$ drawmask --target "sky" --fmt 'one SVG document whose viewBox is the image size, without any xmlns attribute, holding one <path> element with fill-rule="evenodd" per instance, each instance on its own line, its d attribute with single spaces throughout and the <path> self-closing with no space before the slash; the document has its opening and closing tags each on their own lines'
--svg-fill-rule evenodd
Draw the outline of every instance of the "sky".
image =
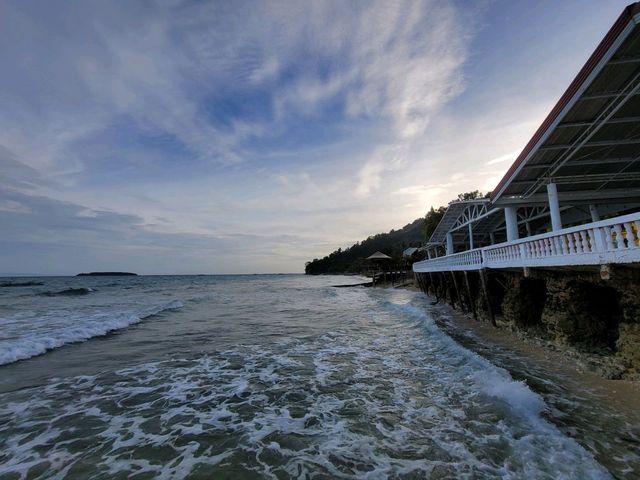
<svg viewBox="0 0 640 480">
<path fill-rule="evenodd" d="M 197 274 L 303 272 L 305 262 L 378 233 L 399 228 L 468 190 L 492 190 L 628 2 L 611 0 L 345 1 L 60 1 L 0 1 L 0 275 L 71 275 L 82 271 L 121 270 L 149 274 Z"/>
</svg>

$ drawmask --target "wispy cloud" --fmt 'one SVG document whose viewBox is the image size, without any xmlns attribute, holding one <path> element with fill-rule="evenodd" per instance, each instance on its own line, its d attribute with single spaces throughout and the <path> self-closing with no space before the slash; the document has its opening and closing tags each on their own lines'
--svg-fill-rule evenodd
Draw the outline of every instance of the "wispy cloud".
<svg viewBox="0 0 640 480">
<path fill-rule="evenodd" d="M 4 2 L 0 21 L 0 175 L 0 221 L 3 225 L 2 262 L 31 263 L 24 271 L 65 272 L 94 268 L 118 257 L 143 272 L 193 271 L 204 266 L 210 271 L 277 271 L 302 269 L 305 260 L 415 219 L 430 206 L 444 204 L 458 193 L 495 183 L 566 85 L 573 67 L 554 63 L 554 75 L 531 76 L 527 53 L 550 50 L 554 39 L 544 35 L 545 17 L 520 19 L 517 5 L 495 14 L 491 3 L 383 0 L 367 2 L 316 1 L 302 2 L 76 2 L 72 6 L 40 2 Z M 565 18 L 576 29 L 607 28 L 608 1 Z M 508 37 L 523 30 L 536 40 L 511 51 Z M 562 42 L 563 58 L 581 58 L 573 42 Z M 544 58 L 536 53 L 537 65 L 544 71 Z"/>
<path fill-rule="evenodd" d="M 520 149 L 518 149 L 503 155 L 499 156 L 488 161 L 486 164 L 488 166 L 494 165 L 507 162 L 511 162 L 515 160 L 519 154 L 520 153 Z"/>
</svg>

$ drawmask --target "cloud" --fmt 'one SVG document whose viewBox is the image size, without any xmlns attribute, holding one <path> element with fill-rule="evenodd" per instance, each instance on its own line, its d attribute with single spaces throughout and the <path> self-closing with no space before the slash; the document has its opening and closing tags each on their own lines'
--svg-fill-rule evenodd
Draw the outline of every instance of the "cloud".
<svg viewBox="0 0 640 480">
<path fill-rule="evenodd" d="M 30 272 L 67 273 L 120 261 L 143 272 L 260 271 L 302 270 L 305 260 L 416 219 L 430 206 L 444 205 L 458 193 L 495 184 L 517 149 L 522 148 L 567 83 L 567 68 L 553 59 L 554 75 L 531 77 L 530 52 L 549 51 L 552 38 L 540 33 L 545 21 L 528 17 L 517 34 L 529 33 L 538 43 L 513 49 L 505 40 L 514 28 L 506 15 L 485 16 L 492 9 L 490 2 L 470 6 L 463 2 L 382 0 L 367 2 L 316 1 L 302 2 L 79 2 L 61 7 L 47 2 L 13 2 L 3 5 L 0 30 L 0 62 L 4 67 L 0 82 L 0 216 L 5 234 L 3 259 L 16 271 L 31 261 Z M 593 30 L 604 8 L 575 11 L 570 21 Z M 544 58 L 536 53 L 540 70 L 545 70 Z M 565 41 L 562 48 L 569 53 L 574 44 Z"/>
<path fill-rule="evenodd" d="M 421 185 L 413 185 L 401 188 L 392 192 L 392 195 L 419 195 L 430 192 L 434 190 L 441 190 L 452 186 L 452 183 L 447 183 L 443 184 Z"/>
<path fill-rule="evenodd" d="M 520 153 L 521 149 L 519 149 L 508 153 L 492 159 L 485 163 L 488 166 L 503 163 L 509 161 L 514 161 Z"/>
</svg>

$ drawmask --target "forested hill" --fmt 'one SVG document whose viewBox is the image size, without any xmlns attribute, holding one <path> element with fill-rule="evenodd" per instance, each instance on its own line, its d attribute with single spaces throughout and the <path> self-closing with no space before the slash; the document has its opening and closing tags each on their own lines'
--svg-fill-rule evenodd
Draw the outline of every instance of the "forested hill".
<svg viewBox="0 0 640 480">
<path fill-rule="evenodd" d="M 409 247 L 417 247 L 425 243 L 437 226 L 446 211 L 446 207 L 442 206 L 438 208 L 431 207 L 425 217 L 417 219 L 399 230 L 393 230 L 389 232 L 372 236 L 361 242 L 355 244 L 345 250 L 339 249 L 321 259 L 315 259 L 305 265 L 305 273 L 310 274 L 341 273 L 361 273 L 366 265 L 365 259 L 376 251 L 380 251 L 392 257 L 395 263 L 399 264 L 404 250 Z M 462 193 L 457 196 L 457 201 L 462 201 L 478 199 L 483 197 L 488 198 L 491 192 L 484 194 L 476 189 L 475 191 Z"/>
<path fill-rule="evenodd" d="M 391 232 L 374 235 L 344 250 L 340 249 L 321 259 L 316 259 L 306 264 L 305 273 L 310 274 L 339 273 L 356 273 L 360 271 L 366 257 L 378 250 L 397 259 L 401 259 L 402 251 L 409 247 L 423 245 L 425 237 L 425 218 L 421 217 L 399 230 L 391 230 Z"/>
</svg>

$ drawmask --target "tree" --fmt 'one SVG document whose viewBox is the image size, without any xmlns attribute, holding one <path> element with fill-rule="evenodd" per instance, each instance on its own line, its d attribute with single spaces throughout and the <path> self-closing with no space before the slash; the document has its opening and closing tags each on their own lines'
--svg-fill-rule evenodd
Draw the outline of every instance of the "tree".
<svg viewBox="0 0 640 480">
<path fill-rule="evenodd" d="M 483 198 L 485 196 L 478 190 L 474 190 L 474 191 L 458 194 L 458 198 L 457 196 L 458 201 L 472 200 L 477 199 Z"/>
<path fill-rule="evenodd" d="M 430 208 L 425 217 L 424 230 L 424 236 L 427 242 L 431 236 L 442 218 L 446 210 L 446 207 L 442 206 L 437 209 Z"/>
</svg>

